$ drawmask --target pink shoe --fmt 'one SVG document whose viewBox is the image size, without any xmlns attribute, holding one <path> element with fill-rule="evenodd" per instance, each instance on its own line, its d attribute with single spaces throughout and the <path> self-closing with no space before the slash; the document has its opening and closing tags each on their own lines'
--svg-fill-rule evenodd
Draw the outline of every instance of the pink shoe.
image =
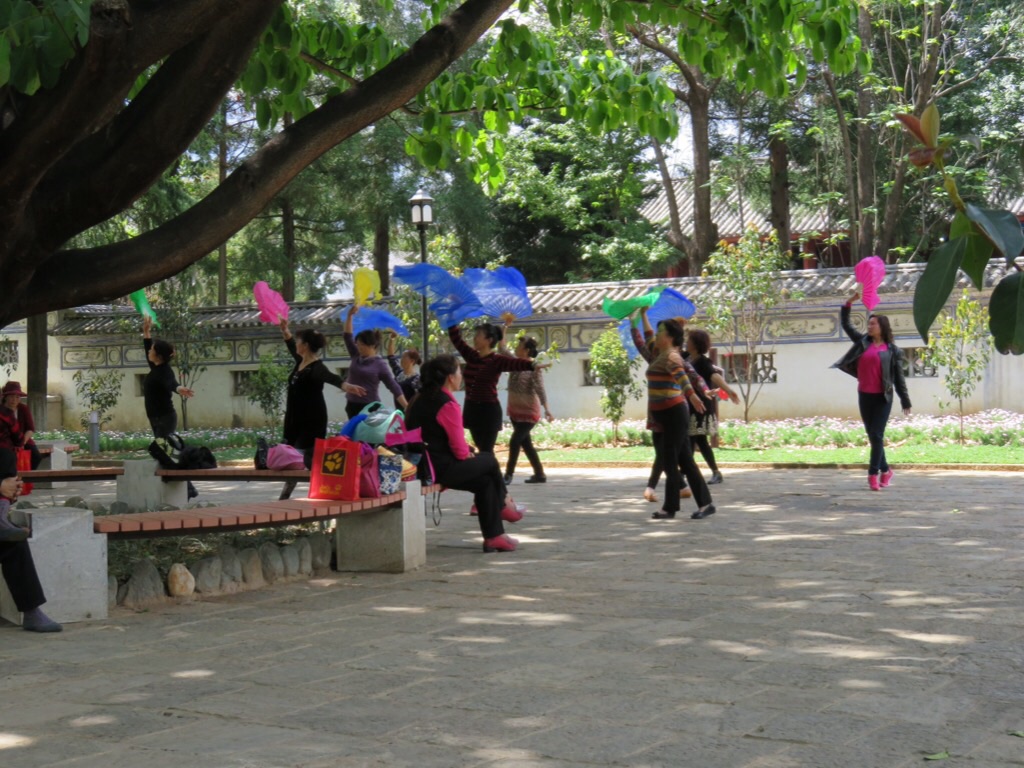
<svg viewBox="0 0 1024 768">
<path fill-rule="evenodd" d="M 880 491 L 880 483 L 878 475 L 869 475 L 868 478 L 869 486 L 872 491 Z"/>
<path fill-rule="evenodd" d="M 894 474 L 891 469 L 881 474 L 879 483 L 880 487 L 884 488 L 889 486 L 892 480 Z"/>
<path fill-rule="evenodd" d="M 478 512 L 477 505 L 473 504 L 469 513 L 472 516 L 478 516 Z"/>
<path fill-rule="evenodd" d="M 502 535 L 484 540 L 483 545 L 483 549 L 484 553 L 503 552 L 508 552 L 515 551 L 519 541 L 505 534 Z"/>
<path fill-rule="evenodd" d="M 504 522 L 513 523 L 519 522 L 523 517 L 523 511 L 518 506 L 508 502 L 503 508 L 501 512 L 501 518 Z"/>
</svg>

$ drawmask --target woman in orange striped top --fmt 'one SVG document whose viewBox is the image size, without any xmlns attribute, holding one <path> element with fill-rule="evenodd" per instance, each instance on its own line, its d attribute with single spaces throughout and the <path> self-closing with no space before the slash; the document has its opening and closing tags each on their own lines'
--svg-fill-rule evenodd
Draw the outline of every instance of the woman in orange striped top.
<svg viewBox="0 0 1024 768">
<path fill-rule="evenodd" d="M 665 320 L 658 323 L 653 345 L 658 355 L 650 362 L 646 372 L 649 419 L 661 427 L 661 440 L 654 446 L 666 474 L 666 489 L 663 509 L 651 515 L 655 519 L 672 519 L 679 510 L 679 494 L 681 483 L 680 465 L 685 472 L 699 510 L 690 516 L 694 519 L 702 519 L 716 513 L 706 482 L 693 459 L 689 436 L 687 399 L 697 413 L 703 413 L 706 407 L 688 379 L 681 355 L 677 349 L 683 342 L 683 328 L 676 320 Z"/>
</svg>

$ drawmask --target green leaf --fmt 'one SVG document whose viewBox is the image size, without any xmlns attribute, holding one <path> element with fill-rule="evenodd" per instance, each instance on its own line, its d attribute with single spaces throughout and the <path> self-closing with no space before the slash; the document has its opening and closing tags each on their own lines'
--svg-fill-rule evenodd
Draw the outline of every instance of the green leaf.
<svg viewBox="0 0 1024 768">
<path fill-rule="evenodd" d="M 932 254 L 916 287 L 914 298 L 913 313 L 916 327 L 923 340 L 927 343 L 929 331 L 935 319 L 943 308 L 955 284 L 957 273 L 962 262 L 966 245 L 964 237 L 943 244 Z"/>
<path fill-rule="evenodd" d="M 1012 264 L 1015 259 L 1024 249 L 1024 233 L 1021 228 L 1020 222 L 1014 214 L 1008 211 L 981 208 L 968 203 L 965 207 L 965 212 L 968 218 L 977 225 L 1004 257 L 1008 264 Z"/>
<path fill-rule="evenodd" d="M 1017 355 L 1024 353 L 1024 272 L 1014 272 L 1001 280 L 997 285 L 991 297 L 989 307 L 989 328 L 993 335 L 996 349 L 1003 354 L 1011 353 Z"/>
<path fill-rule="evenodd" d="M 950 226 L 950 239 L 954 239 L 961 236 L 973 233 L 975 231 L 974 226 L 970 220 L 963 212 L 958 210 L 956 213 Z"/>
<path fill-rule="evenodd" d="M 439 142 L 431 140 L 424 144 L 421 157 L 425 165 L 429 167 L 436 167 L 440 162 L 443 155 L 443 147 Z"/>
<path fill-rule="evenodd" d="M 1024 731 L 1011 731 L 1007 733 L 1009 735 L 1021 738 L 1024 738 Z"/>
<path fill-rule="evenodd" d="M 944 760 L 950 757 L 948 750 L 944 750 L 940 752 L 928 755 L 925 755 L 923 759 L 927 761 L 931 761 Z"/>
<path fill-rule="evenodd" d="M 966 242 L 963 259 L 961 267 L 971 280 L 975 287 L 981 290 L 984 286 L 984 274 L 994 248 L 989 240 L 979 234 L 972 232 L 962 237 Z"/>
<path fill-rule="evenodd" d="M 0 87 L 6 85 L 10 78 L 10 45 L 9 41 L 6 37 L 0 36 Z"/>
</svg>

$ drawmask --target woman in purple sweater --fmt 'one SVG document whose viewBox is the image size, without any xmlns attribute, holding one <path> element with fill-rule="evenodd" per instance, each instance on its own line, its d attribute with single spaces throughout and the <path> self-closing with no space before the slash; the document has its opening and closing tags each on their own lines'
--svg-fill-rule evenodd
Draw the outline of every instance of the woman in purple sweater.
<svg viewBox="0 0 1024 768">
<path fill-rule="evenodd" d="M 349 419 L 358 414 L 367 404 L 379 401 L 379 386 L 382 381 L 392 393 L 398 407 L 406 410 L 408 403 L 386 359 L 379 356 L 380 334 L 377 330 L 366 329 L 353 337 L 353 317 L 358 311 L 358 306 L 353 306 L 346 317 L 343 338 L 351 360 L 346 382 L 364 389 L 363 395 L 346 392 L 346 412 Z"/>
</svg>

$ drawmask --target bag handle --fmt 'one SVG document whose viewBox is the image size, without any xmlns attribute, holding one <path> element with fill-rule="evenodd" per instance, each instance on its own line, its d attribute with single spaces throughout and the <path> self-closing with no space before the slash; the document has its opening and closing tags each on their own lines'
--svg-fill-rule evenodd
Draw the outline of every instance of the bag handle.
<svg viewBox="0 0 1024 768">
<path fill-rule="evenodd" d="M 378 410 L 384 406 L 380 401 L 374 401 L 365 405 L 359 413 L 365 415 L 370 415 Z"/>
</svg>

